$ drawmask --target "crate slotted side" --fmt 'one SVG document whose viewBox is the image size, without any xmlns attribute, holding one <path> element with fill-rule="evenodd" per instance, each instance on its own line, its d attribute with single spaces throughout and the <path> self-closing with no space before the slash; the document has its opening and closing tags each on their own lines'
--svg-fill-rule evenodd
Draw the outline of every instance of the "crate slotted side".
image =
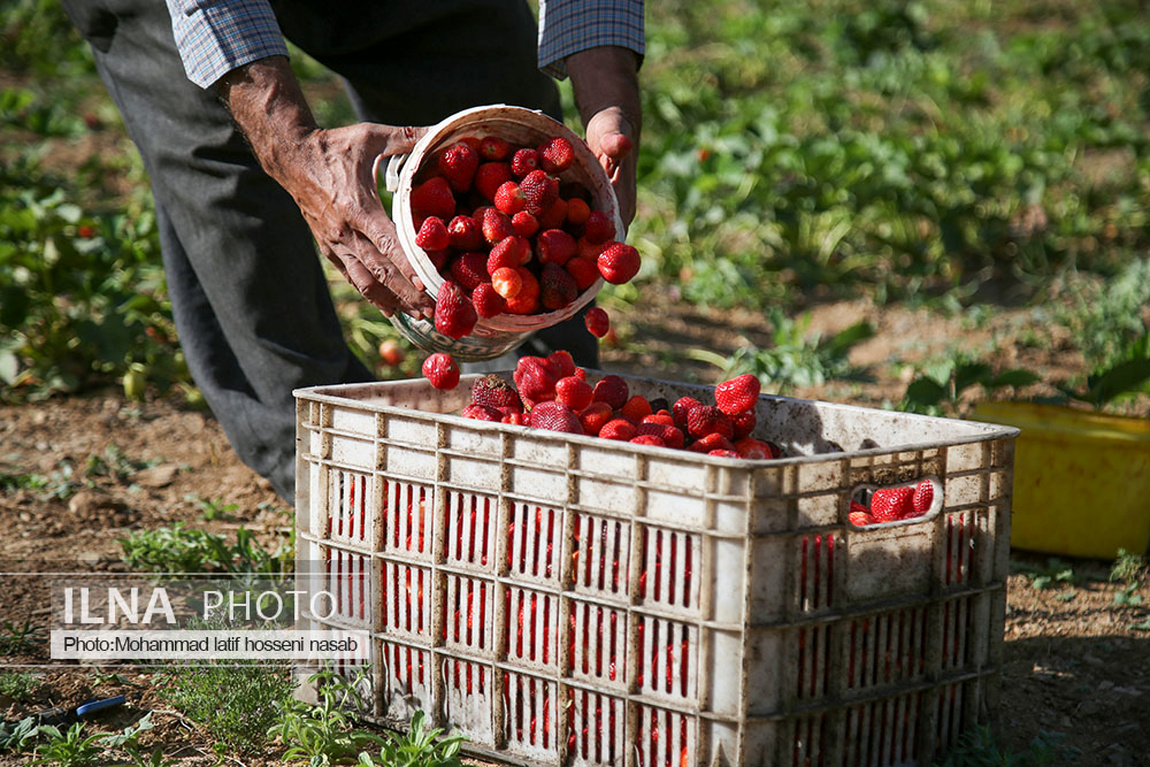
<svg viewBox="0 0 1150 767">
<path fill-rule="evenodd" d="M 333 616 L 303 622 L 364 632 L 372 640 L 367 718 L 402 728 L 416 709 L 468 736 L 474 753 L 547 764 L 683 767 L 690 765 L 926 765 L 975 723 L 996 723 L 1004 615 L 1014 428 L 766 396 L 759 398 L 757 436 L 783 444 L 788 458 L 768 462 L 728 459 L 458 418 L 474 379 L 465 377 L 457 391 L 439 392 L 420 380 L 298 390 L 297 547 L 301 567 L 321 566 L 341 601 Z M 879 527 L 853 528 L 845 518 L 853 491 L 925 478 L 936 480 L 945 500 L 937 514 Z M 712 389 L 625 376 L 634 394 L 713 401 Z"/>
</svg>

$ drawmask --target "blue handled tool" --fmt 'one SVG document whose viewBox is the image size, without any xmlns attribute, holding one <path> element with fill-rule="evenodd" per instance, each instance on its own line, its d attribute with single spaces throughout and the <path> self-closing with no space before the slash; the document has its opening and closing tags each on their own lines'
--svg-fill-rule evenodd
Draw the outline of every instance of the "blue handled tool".
<svg viewBox="0 0 1150 767">
<path fill-rule="evenodd" d="M 43 711 L 36 715 L 37 723 L 50 725 L 61 724 L 71 724 L 105 709 L 121 705 L 126 701 L 124 694 L 104 699 L 93 699 L 67 709 L 57 707 Z"/>
</svg>

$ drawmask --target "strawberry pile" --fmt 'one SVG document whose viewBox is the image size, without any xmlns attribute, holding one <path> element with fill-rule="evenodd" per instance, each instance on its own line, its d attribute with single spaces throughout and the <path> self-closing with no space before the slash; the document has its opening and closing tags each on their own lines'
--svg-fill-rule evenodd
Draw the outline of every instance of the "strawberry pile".
<svg viewBox="0 0 1150 767">
<path fill-rule="evenodd" d="M 923 479 L 913 486 L 907 485 L 877 489 L 870 494 L 869 505 L 856 500 L 851 501 L 848 518 L 851 524 L 857 526 L 863 526 L 886 523 L 923 516 L 930 510 L 934 497 L 934 485 L 929 479 Z"/>
<path fill-rule="evenodd" d="M 756 425 L 755 405 L 761 389 L 757 377 L 746 373 L 716 386 L 714 405 L 685 396 L 672 403 L 631 393 L 624 378 L 609 373 L 592 385 L 583 369 L 577 367 L 568 351 L 558 351 L 546 357 L 527 356 L 520 359 L 513 374 L 513 383 L 493 373 L 475 381 L 471 402 L 463 409 L 462 416 L 473 419 L 522 425 L 548 430 L 693 451 L 718 456 L 752 459 L 774 459 L 782 453 L 776 445 L 750 436 Z"/>
<path fill-rule="evenodd" d="M 409 196 L 417 243 L 445 281 L 438 296 L 434 320 L 437 331 L 457 340 L 469 334 L 479 320 L 504 314 L 529 315 L 558 311 L 567 307 L 601 278 L 616 285 L 630 281 L 638 272 L 641 259 L 636 248 L 618 241 L 614 221 L 608 212 L 593 208 L 593 196 L 583 184 L 563 177 L 576 161 L 573 147 L 565 137 L 550 138 L 536 147 L 516 146 L 497 136 L 463 138 L 442 150 L 421 169 Z M 590 332 L 606 334 L 600 317 Z"/>
</svg>

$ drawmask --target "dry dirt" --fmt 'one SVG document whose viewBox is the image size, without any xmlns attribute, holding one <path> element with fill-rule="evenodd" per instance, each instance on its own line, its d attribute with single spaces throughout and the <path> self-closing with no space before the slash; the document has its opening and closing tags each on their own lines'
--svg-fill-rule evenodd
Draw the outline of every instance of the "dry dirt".
<svg viewBox="0 0 1150 767">
<path fill-rule="evenodd" d="M 45 489 L 0 489 L 0 562 L 5 572 L 60 569 L 84 572 L 121 569 L 119 539 L 134 530 L 182 522 L 229 534 L 242 524 L 255 529 L 269 545 L 288 522 L 283 504 L 266 483 L 240 464 L 210 413 L 188 409 L 169 397 L 128 402 L 115 389 L 0 408 L 0 474 L 38 474 L 60 480 L 69 465 L 81 487 L 65 501 L 47 496 Z M 1037 590 L 1025 572 L 1049 569 L 1048 557 L 1014 552 L 1015 573 L 1009 579 L 1002 691 L 1000 742 L 1018 752 L 1042 732 L 1063 733 L 1063 743 L 1079 754 L 1064 763 L 1121 767 L 1150 763 L 1150 632 L 1134 628 L 1148 619 L 1147 606 L 1118 607 L 1113 603 L 1120 587 L 1108 581 L 1110 562 L 1069 561 L 1075 582 Z M 1040 352 L 1002 341 L 1027 323 L 1026 312 L 1005 313 L 978 329 L 930 314 L 880 308 L 862 301 L 814 306 L 812 327 L 830 333 L 865 317 L 875 323 L 880 333 L 856 350 L 851 361 L 885 383 L 832 384 L 795 394 L 871 406 L 899 396 L 907 378 L 899 373 L 904 362 L 962 346 L 983 350 L 996 347 L 1005 364 L 1025 364 L 1058 379 L 1074 371 L 1081 362 L 1056 341 Z M 769 328 L 760 316 L 747 313 L 710 314 L 689 309 L 669 295 L 648 294 L 642 312 L 632 311 L 622 329 L 631 346 L 608 349 L 603 360 L 607 369 L 679 380 L 718 381 L 718 369 L 686 358 L 684 350 L 699 348 L 727 354 L 745 343 L 766 343 Z M 51 705 L 73 704 L 97 695 L 126 694 L 129 704 L 105 719 L 103 725 L 122 727 L 151 709 L 157 726 L 143 741 L 159 745 L 182 765 L 214 764 L 207 736 L 155 695 L 154 679 L 137 671 L 114 680 L 87 667 L 42 672 L 41 684 L 28 701 L 0 700 L 0 716 L 11 720 Z M 7 585 L 0 594 L 0 624 L 45 621 L 47 610 L 31 589 Z M 91 456 L 106 456 L 113 446 L 128 458 L 155 464 L 124 477 L 81 475 Z M 199 498 L 237 504 L 234 520 L 205 522 Z M 279 764 L 277 752 L 241 760 L 245 765 Z M 12 664 L 44 658 L 43 648 L 33 655 L 8 655 L 3 662 Z M 1150 589 L 1144 576 L 1137 594 L 1150 603 Z"/>
</svg>

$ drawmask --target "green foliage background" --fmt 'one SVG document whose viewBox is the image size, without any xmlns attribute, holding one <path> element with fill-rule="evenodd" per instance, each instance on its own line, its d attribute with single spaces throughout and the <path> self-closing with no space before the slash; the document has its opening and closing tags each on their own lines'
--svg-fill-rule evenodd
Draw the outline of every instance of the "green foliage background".
<svg viewBox="0 0 1150 767">
<path fill-rule="evenodd" d="M 982 301 L 986 286 L 1005 281 L 1026 300 L 1041 304 L 1052 284 L 1086 274 L 1098 278 L 1081 311 L 1059 314 L 1093 364 L 1121 361 L 1146 330 L 1138 311 L 1150 299 L 1145 284 L 1150 184 L 1147 115 L 1150 99 L 1150 22 L 1138 2 L 878 0 L 815 0 L 805 3 L 681 0 L 647 4 L 649 48 L 643 67 L 645 122 L 640 165 L 640 211 L 629 236 L 646 257 L 640 281 L 676 284 L 685 299 L 698 305 L 780 310 L 791 318 L 812 300 L 867 295 L 882 303 L 903 302 L 961 309 Z M 98 79 L 88 52 L 55 2 L 18 0 L 0 7 L 0 63 L 6 74 L 0 101 L 0 375 L 3 398 L 39 397 L 120 379 L 133 395 L 146 383 L 161 392 L 178 383 L 193 396 L 170 320 L 145 174 Z M 395 333 L 373 310 L 336 281 L 335 289 L 353 347 L 376 364 L 375 344 Z M 352 115 L 331 74 L 299 53 L 294 63 L 326 125 L 350 121 Z M 79 165 L 59 162 L 59 148 L 97 148 Z M 412 375 L 418 366 L 413 354 L 403 367 L 381 369 L 381 375 Z M 1101 305 L 1095 297 L 1113 293 L 1122 297 Z"/>
</svg>

